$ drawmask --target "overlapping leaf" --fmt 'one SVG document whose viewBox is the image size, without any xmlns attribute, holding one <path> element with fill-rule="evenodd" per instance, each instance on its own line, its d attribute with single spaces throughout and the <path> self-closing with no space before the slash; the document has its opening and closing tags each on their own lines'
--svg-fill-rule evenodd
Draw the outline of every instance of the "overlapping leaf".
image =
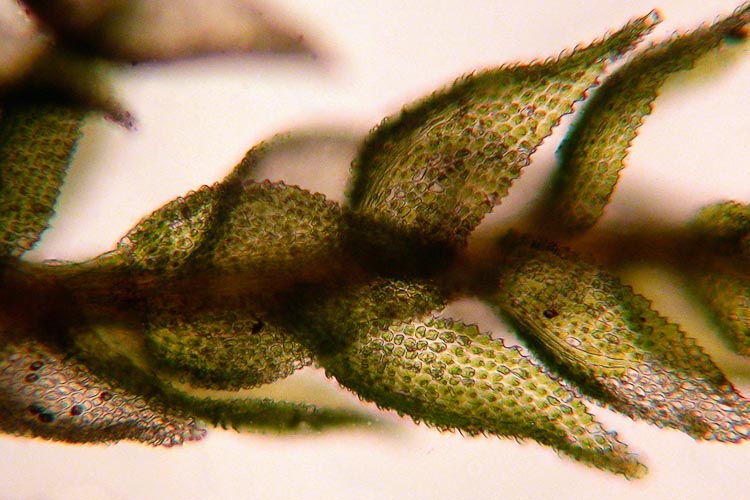
<svg viewBox="0 0 750 500">
<path fill-rule="evenodd" d="M 103 257 L 102 261 L 127 266 L 133 274 L 135 283 L 143 283 L 145 318 L 149 343 L 154 355 L 186 380 L 200 386 L 218 389 L 234 389 L 268 383 L 310 363 L 309 353 L 283 329 L 269 322 L 264 312 L 268 302 L 275 303 L 274 290 L 283 289 L 296 283 L 337 274 L 342 256 L 340 247 L 341 217 L 338 208 L 322 196 L 282 184 L 256 183 L 247 179 L 259 151 L 253 150 L 225 181 L 211 188 L 207 187 L 169 203 L 142 221 L 122 239 L 116 251 Z"/>
<path fill-rule="evenodd" d="M 518 235 L 509 235 L 503 245 L 504 259 L 497 293 L 488 300 L 516 322 L 560 369 L 590 395 L 626 415 L 681 430 L 696 438 L 735 442 L 750 437 L 750 418 L 748 404 L 696 342 L 652 309 L 649 301 L 581 257 L 552 245 L 537 243 Z"/>
<path fill-rule="evenodd" d="M 222 425 L 291 429 L 303 422 L 317 428 L 366 421 L 360 415 L 287 402 L 195 396 L 194 388 L 236 389 L 269 383 L 315 360 L 358 396 L 440 428 L 532 439 L 586 463 L 633 478 L 646 470 L 615 436 L 596 422 L 572 388 L 518 350 L 458 322 L 434 315 L 457 290 L 454 283 L 438 272 L 488 211 L 496 206 L 549 132 L 597 82 L 608 62 L 628 51 L 658 20 L 654 14 L 637 20 L 602 41 L 544 63 L 505 67 L 469 76 L 385 122 L 369 136 L 353 166 L 354 180 L 346 213 L 325 197 L 283 184 L 250 180 L 266 146 L 255 148 L 223 182 L 176 199 L 142 220 L 111 252 L 84 264 L 38 267 L 5 258 L 0 269 L 3 284 L 0 306 L 0 426 L 3 431 L 79 442 L 130 439 L 168 445 L 203 435 L 189 415 Z M 512 235 L 503 240 L 498 291 L 486 298 L 522 327 L 546 361 L 596 399 L 629 416 L 680 429 L 696 438 L 736 442 L 750 437 L 748 404 L 696 343 L 652 309 L 648 301 L 574 253 Z M 562 157 L 581 162 L 563 166 L 562 190 L 559 212 L 573 231 L 592 225 L 607 202 L 628 147 L 666 75 L 684 67 L 748 21 L 750 5 L 722 22 L 656 46 L 615 74 L 600 92 L 565 144 Z M 1 122 L 0 256 L 18 256 L 33 243 L 47 222 L 79 130 L 80 116 L 57 108 L 4 108 Z M 30 2 L 67 41 L 83 46 L 97 45 L 160 2 L 77 2 L 91 14 L 60 24 L 50 14 L 64 2 Z M 693 229 L 718 250 L 707 271 L 746 257 L 749 222 L 745 206 L 728 204 L 705 211 Z M 747 285 L 732 267 L 697 280 L 715 314 L 731 320 L 727 329 L 747 328 Z M 132 52 L 132 46 L 116 57 L 154 58 L 183 52 Z M 27 277 L 26 294 L 16 298 L 13 287 Z"/>
<path fill-rule="evenodd" d="M 328 265 L 339 261 L 343 251 L 340 240 L 343 222 L 339 207 L 322 196 L 283 183 L 257 182 L 251 180 L 252 173 L 264 150 L 262 145 L 253 149 L 222 183 L 206 187 L 170 202 L 144 219 L 121 240 L 115 252 L 104 257 L 109 263 L 115 259 L 127 263 L 135 271 L 145 271 L 167 275 L 177 272 L 232 273 L 256 280 L 263 275 L 276 281 L 298 280 L 328 272 Z"/>
<path fill-rule="evenodd" d="M 377 248 L 378 259 L 389 266 L 425 266 L 425 256 L 435 252 L 438 262 L 452 248 L 462 245 L 468 235 L 486 214 L 505 196 L 510 185 L 530 161 L 530 157 L 564 114 L 570 113 L 575 102 L 584 98 L 586 91 L 597 83 L 607 64 L 632 48 L 659 18 L 653 13 L 630 23 L 619 31 L 590 46 L 542 63 L 504 67 L 464 77 L 448 90 L 439 92 L 403 112 L 399 117 L 387 119 L 367 138 L 352 169 L 354 177 L 350 198 L 356 222 L 353 226 L 355 244 Z"/>
<path fill-rule="evenodd" d="M 613 192 L 621 171 L 625 166 L 627 152 L 646 116 L 650 114 L 659 89 L 671 73 L 692 68 L 696 60 L 714 48 L 750 21 L 750 4 L 746 4 L 730 16 L 714 24 L 668 40 L 648 49 L 608 78 L 590 99 L 566 138 L 559 152 L 560 165 L 552 186 L 547 205 L 541 210 L 542 225 L 560 233 L 574 234 L 582 232 L 594 225 L 601 215 Z"/>
<path fill-rule="evenodd" d="M 88 366 L 98 376 L 107 380 L 120 381 L 128 391 L 146 396 L 150 404 L 181 414 L 188 414 L 213 425 L 231 426 L 235 428 L 285 432 L 309 429 L 325 429 L 351 425 L 372 424 L 371 419 L 356 411 L 322 408 L 307 404 L 274 401 L 264 398 L 237 397 L 235 393 L 215 393 L 210 397 L 192 395 L 190 386 L 177 388 L 171 379 L 172 373 L 148 348 L 148 343 L 135 326 L 130 324 L 131 330 L 118 323 L 102 323 L 77 329 L 72 335 L 74 355 Z M 218 349 L 221 339 L 214 339 L 213 349 Z M 232 370 L 231 366 L 213 367 L 217 370 Z M 219 362 L 216 358 L 208 361 Z"/>
<path fill-rule="evenodd" d="M 691 225 L 696 246 L 702 249 L 686 271 L 689 285 L 704 304 L 717 325 L 721 330 L 733 351 L 744 356 L 750 355 L 750 206 L 734 202 L 723 202 L 704 207 L 693 221 Z"/>
<path fill-rule="evenodd" d="M 289 375 L 296 370 L 310 364 L 312 360 L 309 353 L 285 330 L 256 315 L 250 310 L 235 307 L 190 314 L 175 313 L 173 305 L 169 305 L 163 310 L 153 303 L 148 325 L 148 345 L 153 356 L 157 358 L 163 368 L 175 372 L 181 380 L 195 386 L 223 390 L 253 387 L 271 382 Z"/>
<path fill-rule="evenodd" d="M 690 228 L 698 239 L 701 245 L 713 254 L 729 257 L 750 258 L 750 205 L 740 203 L 732 201 L 726 201 L 713 204 L 702 208 L 690 223 Z"/>
<path fill-rule="evenodd" d="M 423 313 L 441 304 L 440 294 L 428 284 L 377 280 L 368 284 L 301 302 L 295 325 L 330 375 L 365 399 L 442 429 L 459 429 L 470 434 L 488 434 L 532 439 L 561 451 L 578 460 L 631 477 L 642 475 L 646 470 L 613 434 L 604 430 L 570 389 L 536 365 L 516 348 L 507 348 L 502 343 L 458 322 Z"/>
</svg>

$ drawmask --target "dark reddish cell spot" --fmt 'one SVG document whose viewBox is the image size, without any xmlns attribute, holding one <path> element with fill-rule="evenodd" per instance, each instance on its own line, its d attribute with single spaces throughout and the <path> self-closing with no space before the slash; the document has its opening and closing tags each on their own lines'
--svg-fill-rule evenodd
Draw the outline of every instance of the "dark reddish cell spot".
<svg viewBox="0 0 750 500">
<path fill-rule="evenodd" d="M 83 412 L 83 407 L 80 405 L 73 405 L 70 410 L 70 415 L 75 416 L 81 415 Z"/>
<path fill-rule="evenodd" d="M 54 421 L 55 419 L 54 415 L 44 412 L 39 414 L 38 418 L 40 422 L 45 423 L 50 423 Z"/>
<path fill-rule="evenodd" d="M 32 362 L 29 368 L 30 368 L 30 370 L 36 371 L 43 367 L 44 365 L 45 364 L 41 361 L 36 361 Z"/>
<path fill-rule="evenodd" d="M 26 375 L 25 380 L 27 383 L 31 383 L 36 382 L 39 378 L 39 376 L 33 373 Z"/>
<path fill-rule="evenodd" d="M 554 309 L 546 309 L 543 313 L 544 317 L 548 319 L 550 319 L 554 318 L 560 314 Z"/>
<path fill-rule="evenodd" d="M 111 393 L 107 392 L 109 391 L 104 391 L 99 396 L 102 401 L 109 401 L 112 397 Z"/>
<path fill-rule="evenodd" d="M 28 410 L 31 414 L 38 415 L 44 412 L 45 408 L 42 406 L 38 404 L 33 404 L 28 407 Z"/>
<path fill-rule="evenodd" d="M 32 209 L 34 213 L 39 214 L 45 214 L 47 213 L 49 209 L 44 205 L 40 203 L 36 203 L 32 204 Z"/>
<path fill-rule="evenodd" d="M 252 333 L 254 334 L 258 334 L 262 329 L 264 325 L 262 321 L 259 321 L 253 325 L 252 329 Z"/>
<path fill-rule="evenodd" d="M 750 31 L 746 25 L 740 27 L 736 27 L 729 32 L 726 39 L 730 42 L 740 42 L 746 40 L 750 37 Z"/>
</svg>

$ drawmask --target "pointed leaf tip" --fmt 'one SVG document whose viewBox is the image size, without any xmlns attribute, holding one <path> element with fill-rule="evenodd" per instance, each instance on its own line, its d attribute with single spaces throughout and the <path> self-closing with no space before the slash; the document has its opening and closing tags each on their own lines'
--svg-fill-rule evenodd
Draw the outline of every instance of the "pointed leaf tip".
<svg viewBox="0 0 750 500">
<path fill-rule="evenodd" d="M 750 5 L 745 5 L 730 16 L 713 24 L 679 36 L 675 36 L 642 52 L 605 80 L 585 106 L 569 131 L 558 152 L 560 163 L 546 198 L 538 214 L 539 224 L 550 234 L 576 235 L 592 227 L 601 216 L 613 193 L 630 148 L 644 120 L 651 112 L 660 87 L 672 73 L 692 68 L 698 59 L 750 21 Z"/>
<path fill-rule="evenodd" d="M 535 346 L 565 375 L 571 378 L 590 396 L 626 415 L 683 431 L 695 438 L 733 442 L 750 438 L 748 423 L 747 403 L 693 338 L 687 335 L 652 309 L 649 301 L 584 259 L 568 251 L 518 235 L 509 235 L 502 244 L 504 258 L 498 290 L 488 301 L 517 323 Z"/>
<path fill-rule="evenodd" d="M 439 307 L 438 294 L 430 285 L 392 280 L 377 280 L 329 298 L 316 297 L 296 321 L 297 332 L 308 338 L 326 372 L 364 399 L 441 429 L 534 440 L 588 464 L 631 477 L 641 477 L 646 470 L 613 433 L 607 431 L 597 422 L 574 392 L 515 348 L 507 348 L 501 342 L 479 333 L 476 327 L 421 312 Z"/>
<path fill-rule="evenodd" d="M 585 48 L 578 48 L 558 58 L 528 65 L 513 65 L 469 75 L 458 80 L 452 87 L 438 92 L 402 112 L 400 116 L 386 119 L 369 135 L 352 167 L 354 177 L 350 197 L 355 223 L 353 240 L 376 247 L 388 267 L 398 267 L 401 260 L 417 263 L 421 259 L 408 257 L 427 250 L 438 254 L 441 246 L 452 248 L 461 246 L 486 213 L 499 203 L 538 147 L 564 115 L 572 111 L 574 103 L 586 97 L 586 91 L 595 85 L 607 64 L 632 48 L 657 23 L 658 17 L 653 13 L 629 23 L 622 29 Z"/>
</svg>

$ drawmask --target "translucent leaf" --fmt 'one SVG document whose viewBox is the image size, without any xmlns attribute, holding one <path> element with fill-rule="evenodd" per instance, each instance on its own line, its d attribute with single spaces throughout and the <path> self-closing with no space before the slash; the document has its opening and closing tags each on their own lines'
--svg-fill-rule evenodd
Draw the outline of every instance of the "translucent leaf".
<svg viewBox="0 0 750 500">
<path fill-rule="evenodd" d="M 201 439 L 203 432 L 192 420 L 168 414 L 152 407 L 142 397 L 129 394 L 96 377 L 83 365 L 51 347 L 34 340 L 5 343 L 0 352 L 0 427 L 3 432 L 71 442 L 104 442 L 128 439 L 146 442 L 153 445 L 173 446 L 187 440 Z"/>
<path fill-rule="evenodd" d="M 750 437 L 748 405 L 697 342 L 653 310 L 649 301 L 587 261 L 570 252 L 511 234 L 503 243 L 504 260 L 497 294 L 487 299 L 518 324 L 544 356 L 564 374 L 570 377 L 588 394 L 625 415 L 681 430 L 696 438 L 733 442 Z"/>
<path fill-rule="evenodd" d="M 47 225 L 54 212 L 54 206 L 77 140 L 80 136 L 80 127 L 85 112 L 55 106 L 5 105 L 0 118 L 0 255 L 19 256 L 31 248 Z"/>
<path fill-rule="evenodd" d="M 196 0 L 43 0 L 25 0 L 39 17 L 50 26 L 65 43 L 86 51 L 110 58 L 132 61 L 166 60 L 215 52 L 243 52 L 248 51 L 279 52 L 303 52 L 308 50 L 301 35 L 269 19 L 269 15 L 253 7 L 252 3 L 240 0 L 220 0 L 207 3 Z"/>
<path fill-rule="evenodd" d="M 317 349 L 319 361 L 329 374 L 364 399 L 444 430 L 457 429 L 470 434 L 490 434 L 532 439 L 561 451 L 578 460 L 631 477 L 641 476 L 646 470 L 613 434 L 604 430 L 570 389 L 536 365 L 516 348 L 509 348 L 470 327 L 445 319 L 422 314 L 424 309 L 440 303 L 439 294 L 424 285 L 390 281 L 378 281 L 335 296 L 327 302 L 322 300 L 303 312 L 298 324 L 302 332 Z"/>
<path fill-rule="evenodd" d="M 654 13 L 628 24 L 621 30 L 590 46 L 541 63 L 504 67 L 467 76 L 446 90 L 438 92 L 404 111 L 397 117 L 387 119 L 370 134 L 353 165 L 354 180 L 349 198 L 355 213 L 354 239 L 375 247 L 389 264 L 396 264 L 407 255 L 417 256 L 426 247 L 461 245 L 487 212 L 497 205 L 536 149 L 564 114 L 570 113 L 575 102 L 584 98 L 587 90 L 596 84 L 607 63 L 630 49 L 658 21 Z"/>
<path fill-rule="evenodd" d="M 668 40 L 646 50 L 608 78 L 589 100 L 559 150 L 560 165 L 553 183 L 548 205 L 541 214 L 545 226 L 557 231 L 573 234 L 587 230 L 599 219 L 613 192 L 626 158 L 628 150 L 646 116 L 650 114 L 659 89 L 670 74 L 693 67 L 696 60 L 714 48 L 750 21 L 750 4 L 746 4 L 729 17 L 714 24 Z"/>
<path fill-rule="evenodd" d="M 343 222 L 339 207 L 322 196 L 283 183 L 255 182 L 251 178 L 258 164 L 263 159 L 268 145 L 262 144 L 251 150 L 223 182 L 176 199 L 146 217 L 121 240 L 115 252 L 101 256 L 99 262 L 119 265 L 128 264 L 132 270 L 168 275 L 190 270 L 195 285 L 200 276 L 210 282 L 215 281 L 217 271 L 231 272 L 231 277 L 221 275 L 222 284 L 206 284 L 209 288 L 218 286 L 231 291 L 232 282 L 250 288 L 253 282 L 268 286 L 281 286 L 287 283 L 327 275 L 340 264 L 342 258 L 341 235 Z"/>
<path fill-rule="evenodd" d="M 218 203 L 216 190 L 203 185 L 197 192 L 191 192 L 168 203 L 145 218 L 122 238 L 118 244 L 117 253 L 135 269 L 168 274 L 180 268 L 203 242 L 215 222 L 214 218 Z"/>
</svg>

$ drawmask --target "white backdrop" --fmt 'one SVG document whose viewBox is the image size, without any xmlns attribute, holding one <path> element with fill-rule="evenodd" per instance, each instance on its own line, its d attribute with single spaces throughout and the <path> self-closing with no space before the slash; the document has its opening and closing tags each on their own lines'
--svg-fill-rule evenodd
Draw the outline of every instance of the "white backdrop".
<svg viewBox="0 0 750 500">
<path fill-rule="evenodd" d="M 135 132 L 92 119 L 68 177 L 53 226 L 30 258 L 86 259 L 107 250 L 145 214 L 184 192 L 221 179 L 252 145 L 281 131 L 314 127 L 341 129 L 358 137 L 400 107 L 472 70 L 511 62 L 543 59 L 617 29 L 629 19 L 658 7 L 665 18 L 653 36 L 659 38 L 731 11 L 735 0 L 598 0 L 594 1 L 426 0 L 276 0 L 273 8 L 297 26 L 321 56 L 316 60 L 302 58 L 222 57 L 157 66 L 142 65 L 117 73 L 118 95 L 139 120 Z M 388 413 L 372 429 L 280 436 L 212 430 L 205 440 L 168 451 L 125 442 L 109 446 L 72 446 L 8 437 L 0 438 L 0 499 L 197 499 L 252 498 L 264 499 L 489 498 L 740 498 L 750 490 L 750 445 L 701 444 L 676 431 L 661 430 L 597 409 L 603 423 L 618 431 L 651 468 L 648 478 L 633 482 L 582 466 L 533 443 L 443 434 Z M 655 219 L 684 220 L 700 205 L 723 198 L 750 201 L 750 43 L 705 58 L 695 72 L 671 78 L 637 139 L 613 202 L 601 224 L 633 223 L 644 206 Z M 743 389 L 750 389 L 750 364 L 727 353 L 710 334 L 710 327 L 676 291 L 675 279 L 661 271 L 633 268 L 626 277 L 655 299 L 659 308 L 699 337 Z M 282 170 L 268 173 L 341 199 L 354 146 L 319 145 L 276 159 Z M 562 133 L 548 139 L 508 199 L 487 222 L 497 224 L 523 206 L 545 180 Z M 276 392 L 309 396 L 379 415 L 372 405 L 365 407 L 312 369 Z M 456 311 L 503 337 L 508 330 L 471 302 L 458 303 Z"/>
</svg>

